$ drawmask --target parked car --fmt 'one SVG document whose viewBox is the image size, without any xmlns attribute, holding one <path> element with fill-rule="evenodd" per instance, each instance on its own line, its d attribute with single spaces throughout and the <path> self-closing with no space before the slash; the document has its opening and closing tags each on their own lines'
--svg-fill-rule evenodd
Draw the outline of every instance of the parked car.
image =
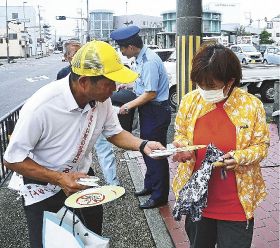
<svg viewBox="0 0 280 248">
<path fill-rule="evenodd" d="M 242 64 L 255 63 L 261 63 L 262 61 L 262 57 L 261 53 L 257 51 L 257 50 L 253 45 L 247 44 L 239 44 L 235 45 L 232 45 L 230 48 L 237 56 Z"/>
<path fill-rule="evenodd" d="M 268 47 L 265 52 L 264 54 L 263 63 L 266 64 L 278 64 L 279 66 L 280 62 L 280 48 L 278 47 Z"/>
<path fill-rule="evenodd" d="M 255 46 L 258 52 L 259 51 L 262 55 L 263 57 L 264 55 L 264 54 L 267 49 L 268 48 L 272 46 L 271 44 L 261 44 L 259 45 L 255 45 Z"/>
<path fill-rule="evenodd" d="M 153 50 L 162 60 L 164 62 L 168 60 L 170 58 L 171 54 L 173 54 L 175 50 L 175 48 L 168 48 L 166 49 L 155 49 Z"/>
<path fill-rule="evenodd" d="M 55 54 L 59 54 L 63 52 L 59 50 L 58 50 L 54 50 L 53 53 Z"/>
<path fill-rule="evenodd" d="M 156 45 L 147 45 L 147 47 L 153 50 L 155 49 L 159 49 L 160 48 Z"/>
<path fill-rule="evenodd" d="M 176 71 L 176 51 L 174 50 L 167 60 L 164 63 L 168 76 L 169 82 L 169 103 L 171 107 L 175 110 L 177 105 L 177 90 Z"/>
</svg>

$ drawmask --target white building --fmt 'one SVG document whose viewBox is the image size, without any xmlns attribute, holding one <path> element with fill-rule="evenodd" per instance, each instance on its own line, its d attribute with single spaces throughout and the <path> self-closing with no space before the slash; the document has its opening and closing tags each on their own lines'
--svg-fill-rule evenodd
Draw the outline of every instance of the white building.
<svg viewBox="0 0 280 248">
<path fill-rule="evenodd" d="M 39 19 L 33 6 L 25 6 L 24 4 L 21 6 L 7 6 L 7 17 L 9 29 L 8 30 L 9 35 L 12 39 L 10 42 L 10 55 L 14 54 L 15 57 L 35 56 L 37 54 L 42 50 L 45 55 L 46 53 L 46 48 L 44 39 L 42 37 L 43 31 L 41 28 L 41 40 L 40 37 L 40 30 L 39 26 L 35 20 Z M 0 36 L 3 40 L 3 43 L 0 42 L 0 48 L 1 54 L 5 53 L 5 57 L 7 56 L 7 52 L 6 36 L 7 38 L 6 29 L 6 6 L 0 6 Z M 18 41 L 18 47 L 16 48 L 13 40 L 16 36 L 20 38 Z M 26 54 L 18 53 L 24 46 L 24 53 Z M 17 29 L 13 23 L 18 23 L 18 27 Z"/>
<path fill-rule="evenodd" d="M 280 15 L 279 15 L 275 17 L 274 18 L 267 22 L 267 30 L 266 28 L 267 32 L 268 32 L 272 34 L 271 38 L 275 41 L 276 45 L 280 45 Z"/>
<path fill-rule="evenodd" d="M 104 10 L 100 9 L 102 10 L 94 10 L 89 13 L 90 23 L 90 28 L 89 32 L 91 40 L 92 39 L 97 39 L 107 41 L 110 39 L 110 34 L 113 30 L 113 12 L 109 10 Z"/>
<path fill-rule="evenodd" d="M 23 24 L 19 24 L 11 22 L 9 24 L 9 34 L 8 32 L 9 40 L 9 44 L 8 42 L 9 50 L 9 57 L 12 58 L 24 57 L 28 55 L 28 38 L 27 34 L 23 31 Z M 5 35 L 0 35 L 0 58 L 6 58 L 7 56 L 7 52 L 6 33 L 6 29 L 0 28 L 0 34 L 4 34 Z"/>
<path fill-rule="evenodd" d="M 150 45 L 158 45 L 157 34 L 161 32 L 163 27 L 162 18 L 162 17 L 144 15 L 140 14 L 136 14 L 134 15 L 128 15 L 114 16 L 114 29 L 121 28 L 119 27 L 124 27 L 127 25 L 135 25 L 139 27 L 140 28 L 140 32 L 139 34 L 145 44 Z"/>
</svg>

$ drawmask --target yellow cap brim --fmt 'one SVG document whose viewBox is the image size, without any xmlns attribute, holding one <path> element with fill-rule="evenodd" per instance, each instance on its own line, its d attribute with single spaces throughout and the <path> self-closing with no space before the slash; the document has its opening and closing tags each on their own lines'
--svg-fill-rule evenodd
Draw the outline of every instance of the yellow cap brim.
<svg viewBox="0 0 280 248">
<path fill-rule="evenodd" d="M 123 83 L 123 84 L 135 82 L 134 81 L 138 78 L 139 74 L 131 70 L 125 66 L 123 66 L 120 70 L 106 74 L 104 74 L 104 76 L 116 82 Z"/>
</svg>

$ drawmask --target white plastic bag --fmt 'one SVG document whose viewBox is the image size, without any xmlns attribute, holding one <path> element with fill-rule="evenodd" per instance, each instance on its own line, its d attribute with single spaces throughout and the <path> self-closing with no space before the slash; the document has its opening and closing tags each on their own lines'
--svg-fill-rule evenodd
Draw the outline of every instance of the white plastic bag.
<svg viewBox="0 0 280 248">
<path fill-rule="evenodd" d="M 56 213 L 44 211 L 43 228 L 43 248 L 60 248 L 64 247 L 71 248 L 109 248 L 109 238 L 104 238 L 87 229 L 76 215 L 73 216 L 73 212 L 63 207 Z M 73 219 L 75 224 L 73 229 Z"/>
</svg>

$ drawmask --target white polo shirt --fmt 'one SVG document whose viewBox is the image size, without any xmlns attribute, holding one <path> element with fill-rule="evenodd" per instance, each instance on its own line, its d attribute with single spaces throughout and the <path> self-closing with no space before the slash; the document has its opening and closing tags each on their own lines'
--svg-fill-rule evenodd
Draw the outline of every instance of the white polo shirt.
<svg viewBox="0 0 280 248">
<path fill-rule="evenodd" d="M 81 138 L 83 127 L 86 121 L 86 117 L 91 108 L 89 104 L 83 109 L 79 108 L 71 92 L 69 84 L 69 75 L 67 77 L 49 84 L 43 87 L 30 97 L 23 107 L 13 133 L 9 144 L 4 155 L 4 159 L 10 163 L 22 162 L 27 157 L 29 157 L 41 165 L 49 169 L 57 171 L 61 171 L 76 152 Z M 105 137 L 109 137 L 119 133 L 123 130 L 120 125 L 117 115 L 113 110 L 110 98 L 104 102 L 96 102 L 96 107 L 93 112 L 92 124 L 94 129 L 83 157 L 80 162 L 72 171 L 88 172 L 89 168 L 92 163 L 92 148 L 101 132 Z"/>
</svg>

